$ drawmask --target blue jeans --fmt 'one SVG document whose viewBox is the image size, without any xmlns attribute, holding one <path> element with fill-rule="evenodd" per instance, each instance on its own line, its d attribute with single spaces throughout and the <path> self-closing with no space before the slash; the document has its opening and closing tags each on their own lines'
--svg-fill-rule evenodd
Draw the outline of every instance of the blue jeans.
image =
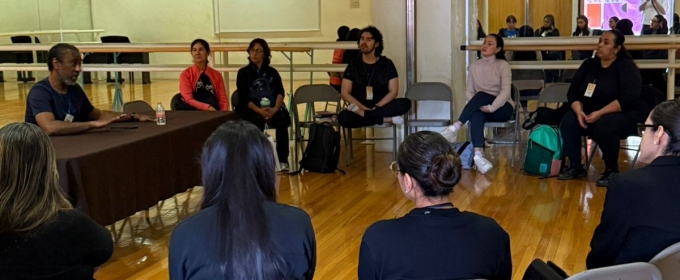
<svg viewBox="0 0 680 280">
<path fill-rule="evenodd" d="M 477 92 L 465 106 L 458 120 L 464 124 L 469 121 L 470 133 L 473 147 L 478 148 L 482 148 L 484 145 L 484 122 L 503 122 L 507 121 L 512 117 L 513 107 L 507 102 L 501 107 L 492 113 L 485 113 L 480 110 L 481 107 L 492 103 L 497 97 L 484 92 Z"/>
</svg>

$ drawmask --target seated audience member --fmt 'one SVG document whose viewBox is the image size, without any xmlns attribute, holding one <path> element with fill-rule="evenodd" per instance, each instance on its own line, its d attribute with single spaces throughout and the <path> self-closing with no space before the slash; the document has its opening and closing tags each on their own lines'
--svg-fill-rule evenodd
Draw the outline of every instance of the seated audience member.
<svg viewBox="0 0 680 280">
<path fill-rule="evenodd" d="M 572 35 L 573 37 L 592 36 L 594 35 L 592 30 L 588 26 L 589 22 L 587 17 L 583 15 L 579 15 L 577 18 L 577 26 L 575 30 Z M 593 51 L 572 51 L 572 58 L 575 60 L 584 60 L 593 56 Z"/>
<path fill-rule="evenodd" d="M 204 144 L 201 161 L 204 192 L 200 211 L 177 225 L 170 238 L 168 263 L 170 279 L 313 279 L 316 261 L 316 249 L 315 238 L 310 218 L 303 210 L 276 202 L 277 180 L 273 150 L 267 138 L 257 127 L 246 121 L 228 121 L 217 129 Z"/>
<path fill-rule="evenodd" d="M 666 70 L 665 68 L 663 69 L 641 69 L 640 71 L 642 78 L 642 85 L 650 85 L 658 89 L 663 92 L 666 92 L 667 88 L 667 83 L 665 78 Z M 667 35 L 668 31 L 668 28 L 666 24 L 666 19 L 661 15 L 657 15 L 652 18 L 650 27 L 644 31 L 642 35 Z M 668 50 L 648 50 L 646 51 L 642 51 L 642 59 L 668 59 Z"/>
<path fill-rule="evenodd" d="M 64 43 L 58 43 L 49 50 L 47 61 L 49 73 L 48 77 L 36 83 L 30 90 L 26 99 L 26 105 L 25 122 L 36 124 L 49 135 L 67 135 L 81 133 L 93 129 L 102 128 L 113 122 L 124 121 L 156 121 L 151 117 L 135 113 L 125 114 L 103 111 L 93 107 L 82 88 L 76 83 L 81 70 L 82 58 L 80 52 L 75 46 Z"/>
<path fill-rule="evenodd" d="M 638 161 L 648 165 L 642 168 L 612 176 L 606 196 L 600 223 L 596 229 L 590 244 L 591 250 L 585 263 L 589 269 L 635 262 L 648 262 L 658 253 L 669 246 L 680 241 L 680 202 L 680 178 L 676 173 L 680 168 L 680 106 L 677 99 L 664 102 L 654 108 L 643 125 L 638 125 L 639 132 L 642 136 Z"/>
<path fill-rule="evenodd" d="M 191 53 L 193 60 L 193 65 L 183 71 L 180 76 L 179 88 L 181 96 L 184 102 L 195 109 L 206 111 L 227 111 L 229 107 L 227 95 L 223 79 L 219 72 L 208 66 L 210 53 L 210 46 L 204 39 L 196 39 L 191 44 Z"/>
<path fill-rule="evenodd" d="M 360 248 L 358 271 L 358 280 L 380 279 L 510 279 L 512 269 L 509 236 L 493 219 L 469 212 L 462 212 L 451 203 L 449 196 L 461 177 L 461 161 L 446 140 L 439 134 L 429 131 L 422 131 L 410 135 L 401 143 L 397 156 L 397 161 L 392 163 L 391 170 L 398 179 L 402 193 L 410 200 L 414 202 L 416 207 L 403 217 L 391 220 L 378 221 L 369 227 L 363 236 Z"/>
<path fill-rule="evenodd" d="M 603 175 L 597 182 L 598 186 L 608 186 L 611 176 L 619 171 L 618 166 L 619 146 L 620 140 L 636 132 L 636 123 L 642 123 L 649 111 L 645 102 L 640 98 L 641 90 L 641 78 L 638 69 L 627 53 L 624 44 L 625 40 L 624 35 L 615 30 L 606 32 L 600 37 L 595 58 L 585 60 L 575 74 L 568 92 L 568 100 L 572 110 L 565 114 L 560 125 L 564 154 L 570 162 L 560 174 L 558 179 L 563 180 L 585 177 L 587 173 L 581 164 L 581 136 L 587 135 L 593 139 L 600 147 L 605 165 L 605 171 Z"/>
<path fill-rule="evenodd" d="M 680 18 L 678 14 L 676 13 L 674 13 L 673 18 L 673 25 L 671 28 L 671 34 L 680 34 Z"/>
<path fill-rule="evenodd" d="M 633 22 L 628 19 L 622 19 L 619 21 L 617 21 L 615 29 L 621 32 L 623 35 L 628 36 L 634 36 L 633 27 Z M 630 50 L 629 53 L 633 59 L 642 59 L 643 57 L 643 51 L 639 50 Z"/>
<path fill-rule="evenodd" d="M 517 21 L 516 17 L 513 15 L 509 15 L 506 19 L 506 28 L 501 28 L 498 33 L 498 35 L 504 38 L 513 38 L 518 37 L 518 29 L 515 28 Z"/>
<path fill-rule="evenodd" d="M 0 129 L 0 206 L 0 270 L 0 279 L 93 279 L 94 271 L 111 257 L 113 250 L 113 242 L 109 231 L 78 210 L 74 210 L 59 185 L 55 151 L 48 136 L 36 125 L 28 123 L 12 123 Z"/>
<path fill-rule="evenodd" d="M 241 119 L 246 120 L 256 125 L 260 130 L 264 130 L 266 124 L 271 129 L 276 129 L 276 149 L 282 170 L 288 170 L 288 158 L 289 154 L 288 129 L 291 123 L 290 115 L 284 104 L 285 92 L 280 74 L 276 69 L 270 66 L 271 58 L 271 51 L 265 39 L 258 38 L 251 41 L 248 48 L 249 58 L 249 64 L 238 71 L 237 76 L 237 89 L 240 102 L 237 106 L 236 111 Z"/>
<path fill-rule="evenodd" d="M 329 84 L 339 92 L 340 92 L 341 88 L 342 78 L 342 73 L 338 72 L 329 72 Z M 338 39 L 336 39 L 336 42 L 348 41 L 347 39 L 350 31 L 349 27 L 345 26 L 340 26 L 337 31 Z M 342 62 L 343 55 L 345 51 L 344 49 L 337 49 L 333 51 L 332 64 L 341 64 Z"/>
<path fill-rule="evenodd" d="M 356 49 L 348 49 L 344 51 L 342 58 L 342 64 L 347 64 L 352 60 L 357 57 L 361 56 L 361 53 L 358 48 Z M 358 42 L 360 38 L 361 33 L 361 29 L 356 28 L 352 28 L 354 29 L 351 29 L 347 36 L 347 41 L 356 42 Z"/>
<path fill-rule="evenodd" d="M 615 16 L 614 16 L 609 19 L 608 23 L 610 30 L 612 30 L 616 29 L 617 23 L 619 22 L 619 18 Z M 626 35 L 625 33 L 624 35 Z"/>
<path fill-rule="evenodd" d="M 653 18 L 652 16 L 650 27 L 643 31 L 641 35 L 667 35 L 668 33 L 668 28 L 667 21 L 663 15 L 656 14 Z"/>
<path fill-rule="evenodd" d="M 510 67 L 504 56 L 504 43 L 502 38 L 494 33 L 485 38 L 482 47 L 482 58 L 469 66 L 466 88 L 466 99 L 467 103 L 460 115 L 457 122 L 443 130 L 441 134 L 450 142 L 455 142 L 459 129 L 469 121 L 469 131 L 474 149 L 474 161 L 478 171 L 484 174 L 494 167 L 483 155 L 484 139 L 484 122 L 501 122 L 508 121 L 512 117 L 514 104 L 511 98 L 512 73 Z"/>
<path fill-rule="evenodd" d="M 560 37 L 560 32 L 555 26 L 555 20 L 553 15 L 549 14 L 543 18 L 543 24 L 540 28 L 535 30 L 535 37 Z M 567 52 L 561 51 L 541 51 L 542 60 L 564 60 Z M 546 83 L 556 82 L 559 77 L 559 70 L 545 70 L 546 79 Z"/>
<path fill-rule="evenodd" d="M 639 2 L 638 9 L 642 14 L 642 31 L 643 33 L 650 28 L 650 23 L 655 15 L 662 14 L 660 15 L 666 14 L 667 9 L 669 9 L 668 0 L 642 0 Z"/>
<path fill-rule="evenodd" d="M 533 61 L 542 60 L 541 51 L 513 51 L 512 54 L 511 60 L 516 61 Z M 517 36 L 521 38 L 528 37 L 534 37 L 534 31 L 532 27 L 527 25 L 522 25 L 519 29 Z"/>
<path fill-rule="evenodd" d="M 341 92 L 341 97 L 348 105 L 347 109 L 342 111 L 338 117 L 340 125 L 347 128 L 357 128 L 392 123 L 396 125 L 404 123 L 402 116 L 410 110 L 411 100 L 404 98 L 397 98 L 398 92 L 398 76 L 396 68 L 391 60 L 381 55 L 384 47 L 382 34 L 377 28 L 370 26 L 363 29 L 360 33 L 361 38 L 357 41 L 362 55 L 350 61 L 344 73 Z"/>
</svg>

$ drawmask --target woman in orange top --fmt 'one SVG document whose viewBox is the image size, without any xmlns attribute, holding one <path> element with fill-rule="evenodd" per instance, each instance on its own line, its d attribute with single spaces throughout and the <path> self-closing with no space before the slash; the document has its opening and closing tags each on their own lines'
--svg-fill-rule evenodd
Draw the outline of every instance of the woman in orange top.
<svg viewBox="0 0 680 280">
<path fill-rule="evenodd" d="M 208 57 L 210 54 L 210 48 L 208 43 L 202 39 L 195 39 L 191 45 L 191 52 L 193 60 L 193 65 L 182 72 L 180 76 L 180 93 L 184 102 L 190 106 L 198 110 L 211 111 L 226 111 L 229 106 L 224 82 L 220 73 L 208 66 Z"/>
</svg>

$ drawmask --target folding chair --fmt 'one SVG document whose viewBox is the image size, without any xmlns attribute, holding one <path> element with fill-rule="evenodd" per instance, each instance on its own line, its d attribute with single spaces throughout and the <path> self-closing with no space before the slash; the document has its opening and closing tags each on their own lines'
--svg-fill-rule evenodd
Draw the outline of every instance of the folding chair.
<svg viewBox="0 0 680 280">
<path fill-rule="evenodd" d="M 412 85 L 406 92 L 404 96 L 412 101 L 411 111 L 406 116 L 404 124 L 405 132 L 405 137 L 411 133 L 411 128 L 424 127 L 447 127 L 453 123 L 453 107 L 452 92 L 449 86 L 443 83 L 435 82 L 422 82 Z M 418 103 L 421 101 L 441 101 L 449 103 L 449 118 L 445 119 L 417 119 L 417 115 Z"/>
</svg>

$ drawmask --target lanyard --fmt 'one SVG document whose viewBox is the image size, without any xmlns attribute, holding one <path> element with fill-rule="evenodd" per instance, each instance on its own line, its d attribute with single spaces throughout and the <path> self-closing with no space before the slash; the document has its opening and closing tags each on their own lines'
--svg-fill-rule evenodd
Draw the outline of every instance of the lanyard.
<svg viewBox="0 0 680 280">
<path fill-rule="evenodd" d="M 373 64 L 373 68 L 371 73 L 369 77 L 365 78 L 367 79 L 367 86 L 371 86 L 371 81 L 374 75 L 375 70 L 377 67 L 377 62 L 379 58 L 377 58 L 375 63 Z M 362 63 L 364 70 L 364 72 L 367 76 L 368 74 L 368 72 L 366 68 L 366 64 L 362 59 Z"/>
</svg>

